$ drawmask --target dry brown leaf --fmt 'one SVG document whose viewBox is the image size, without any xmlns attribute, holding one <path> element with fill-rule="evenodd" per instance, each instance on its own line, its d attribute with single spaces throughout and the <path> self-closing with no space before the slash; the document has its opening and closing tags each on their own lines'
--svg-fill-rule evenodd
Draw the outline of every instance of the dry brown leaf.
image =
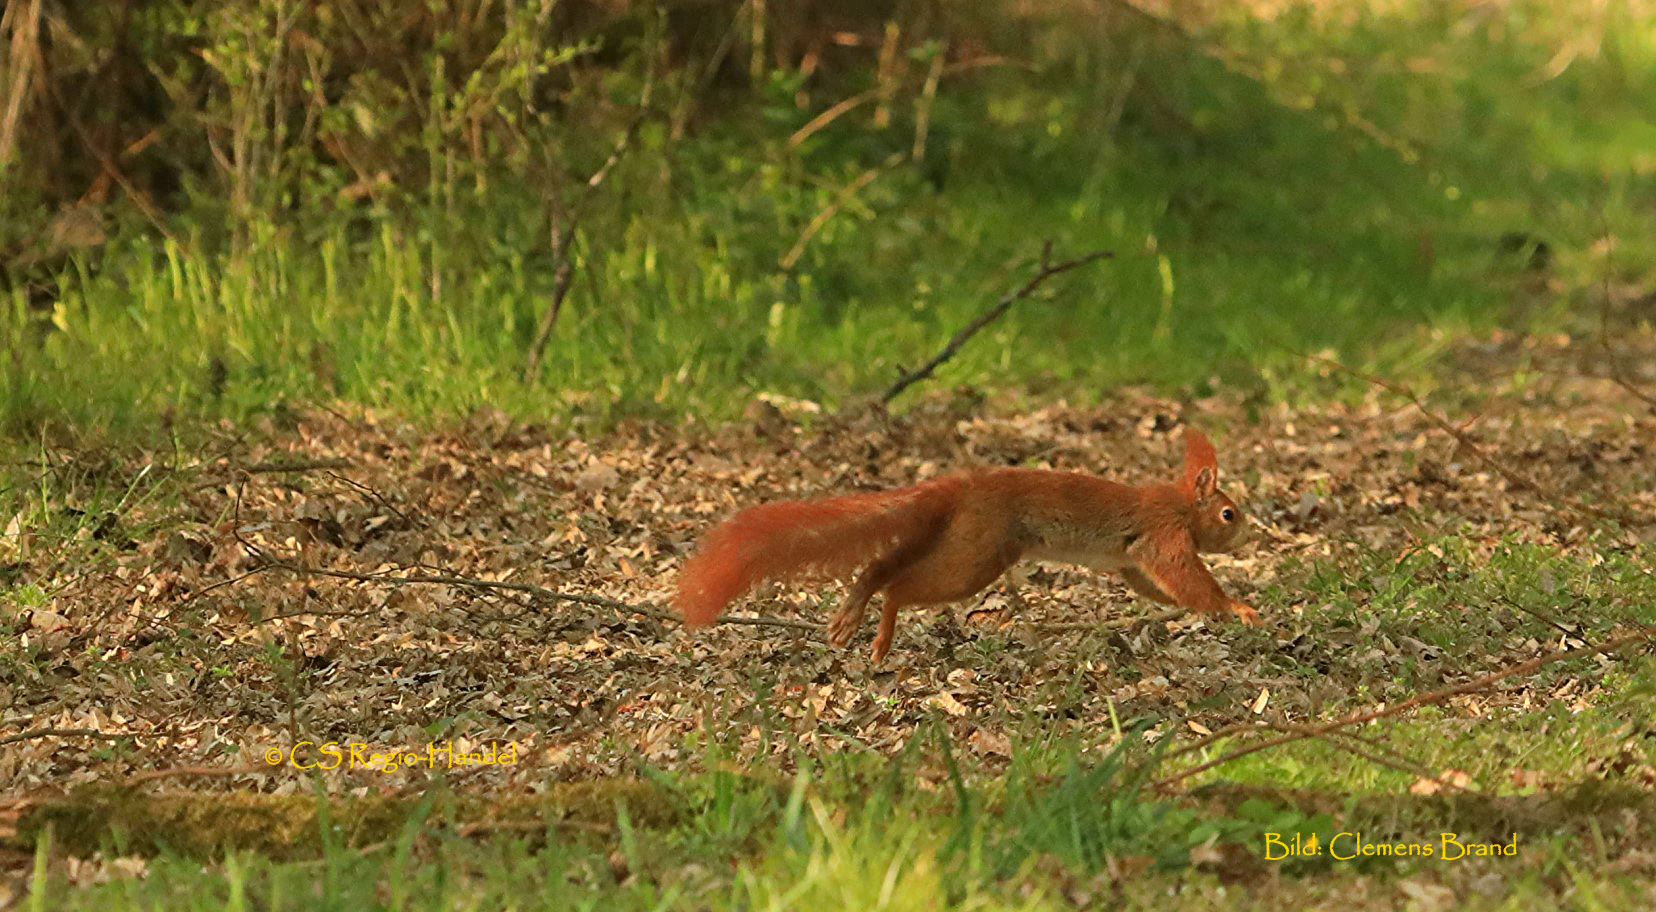
<svg viewBox="0 0 1656 912">
<path fill-rule="evenodd" d="M 941 710 L 954 717 L 964 717 L 971 711 L 952 694 L 947 691 L 943 691 L 928 698 L 926 702 L 927 705 Z"/>
</svg>

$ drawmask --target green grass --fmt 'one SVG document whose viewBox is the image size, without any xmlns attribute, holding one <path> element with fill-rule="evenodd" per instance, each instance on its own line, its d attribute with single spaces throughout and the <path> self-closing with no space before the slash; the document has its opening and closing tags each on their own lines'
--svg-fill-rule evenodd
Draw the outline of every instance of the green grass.
<svg viewBox="0 0 1656 912">
<path fill-rule="evenodd" d="M 576 281 L 541 370 L 526 383 L 520 377 L 553 269 L 536 190 L 503 174 L 481 192 L 469 181 L 433 184 L 428 204 L 327 213 L 325 183 L 291 215 L 248 226 L 250 244 L 231 252 L 210 198 L 172 218 L 174 244 L 134 221 L 94 259 L 71 262 L 54 312 L 31 313 L 19 291 L 0 327 L 14 355 L 0 368 L 0 419 L 13 435 L 53 428 L 153 430 L 157 419 L 266 415 L 288 404 L 341 399 L 433 418 L 490 406 L 531 419 L 733 417 L 757 390 L 835 403 L 881 390 L 1021 279 L 1045 238 L 1062 254 L 1106 247 L 1118 259 L 1061 278 L 968 346 L 934 381 L 1083 399 L 1124 384 L 1206 388 L 1212 378 L 1266 395 L 1291 395 L 1306 369 L 1293 352 L 1328 348 L 1406 376 L 1455 339 L 1493 325 L 1563 326 L 1609 268 L 1593 245 L 1607 231 L 1618 237 L 1617 270 L 1643 276 L 1656 257 L 1642 230 L 1654 196 L 1642 100 L 1656 92 L 1656 51 L 1632 8 L 1585 22 L 1547 3 L 1517 3 L 1487 26 L 1433 3 L 1335 26 L 1312 19 L 1215 27 L 1189 42 L 1145 22 L 1119 27 L 1102 46 L 1082 21 L 1033 25 L 1028 68 L 1000 67 L 946 80 L 931 114 L 925 156 L 883 175 L 826 222 L 792 270 L 777 265 L 812 220 L 863 170 L 914 144 L 914 111 L 905 103 L 881 129 L 860 110 L 790 149 L 788 133 L 866 83 L 854 73 L 813 89 L 800 108 L 788 73 L 747 97 L 710 99 L 704 120 L 677 141 L 652 122 L 598 194 L 576 244 Z M 1507 233 L 1547 243 L 1562 293 L 1537 302 L 1516 300 L 1526 254 L 1501 247 Z M 1542 80 L 1553 55 L 1602 30 L 1606 45 Z M 1224 47 L 1229 67 L 1200 51 Z"/>
<path fill-rule="evenodd" d="M 683 743 L 681 768 L 639 766 L 612 782 L 581 784 L 578 798 L 540 807 L 530 798 L 458 796 L 439 786 L 414 799 L 281 798 L 306 822 L 307 832 L 235 824 L 236 806 L 205 793 L 194 799 L 210 812 L 188 828 L 143 826 L 149 799 L 117 788 L 70 797 L 91 810 L 24 819 L 24 846 L 44 832 L 32 894 L 46 909 L 199 909 L 1059 909 L 1111 902 L 1128 909 L 1280 908 L 1286 904 L 1389 907 L 1408 884 L 1447 890 L 1467 909 L 1633 909 L 1653 884 L 1628 854 L 1655 838 L 1656 808 L 1641 778 L 1656 760 L 1646 728 L 1656 673 L 1626 656 L 1601 672 L 1590 659 L 1552 666 L 1525 680 L 1533 699 L 1491 702 L 1475 714 L 1433 707 L 1362 730 L 1372 741 L 1427 770 L 1464 772 L 1476 796 L 1410 794 L 1416 777 L 1323 741 L 1306 741 L 1251 755 L 1202 778 L 1192 795 L 1168 798 L 1145 787 L 1149 779 L 1249 742 L 1233 738 L 1171 766 L 1157 766 L 1161 746 L 1202 708 L 1123 721 L 1126 731 L 1080 731 L 1052 723 L 1067 682 L 1052 680 L 1028 691 L 1026 718 L 975 720 L 1015 733 L 1009 762 L 959 750 L 944 724 L 920 730 L 897 755 L 806 747 L 781 728 L 764 736 L 784 746 L 782 767 L 732 771 L 731 751 L 751 722 L 715 726 Z M 1656 578 L 1638 557 L 1598 548 L 1571 555 L 1510 539 L 1477 552 L 1448 534 L 1404 558 L 1367 554 L 1283 568 L 1283 578 L 1308 597 L 1306 650 L 1272 650 L 1282 675 L 1326 679 L 1339 690 L 1323 719 L 1437 686 L 1431 655 L 1405 668 L 1389 663 L 1408 651 L 1385 647 L 1382 665 L 1366 654 L 1376 642 L 1405 635 L 1442 650 L 1441 661 L 1457 670 L 1513 664 L 1564 636 L 1596 643 L 1612 628 L 1655 622 Z M 1367 843 L 1440 846 L 1445 831 L 1466 843 L 1520 841 L 1518 859 L 1268 857 L 1267 834 L 1325 845 L 1338 834 L 1362 832 Z M 144 877 L 69 887 L 62 854 L 86 858 L 98 847 L 103 859 L 143 857 Z M 460 835 L 480 815 L 499 830 Z M 1499 609 L 1501 595 L 1537 613 Z M 1589 681 L 1554 700 L 1555 687 Z"/>
<path fill-rule="evenodd" d="M 967 757 L 935 732 L 911 740 L 906 754 L 883 758 L 822 726 L 823 744 L 806 749 L 759 708 L 709 723 L 709 733 L 683 745 L 684 768 L 627 770 L 625 789 L 647 788 L 655 800 L 596 801 L 573 827 L 558 814 L 529 829 L 463 839 L 446 804 L 350 840 L 321 828 L 281 846 L 239 845 L 229 859 L 178 844 L 138 844 L 154 835 L 61 824 L 44 850 L 44 908 L 303 908 L 1048 909 L 1111 901 L 1136 908 L 1218 908 L 1354 903 L 1383 907 L 1408 883 L 1447 883 L 1467 908 L 1638 908 L 1651 880 L 1628 854 L 1654 837 L 1647 773 L 1656 763 L 1648 722 L 1656 669 L 1629 653 L 1604 666 L 1592 659 L 1551 666 L 1521 680 L 1529 699 L 1487 701 L 1480 710 L 1428 708 L 1363 732 L 1427 771 L 1459 770 L 1494 806 L 1409 795 L 1417 777 L 1314 740 L 1252 755 L 1194 781 L 1217 790 L 1175 800 L 1144 790 L 1135 768 L 1154 755 L 1133 729 L 1152 726 L 1164 743 L 1184 734 L 1186 722 L 1237 705 L 1235 692 L 1181 707 L 1145 702 L 1122 739 L 1096 719 L 1077 727 L 1067 710 L 1080 706 L 1092 665 L 1024 686 L 1010 715 L 974 720 L 1012 733 L 1015 756 L 1006 765 Z M 1615 630 L 1656 622 L 1656 578 L 1642 549 L 1601 529 L 1563 549 L 1532 529 L 1490 541 L 1478 527 L 1432 529 L 1424 522 L 1407 552 L 1351 546 L 1328 559 L 1280 563 L 1275 584 L 1256 594 L 1276 630 L 1225 632 L 1226 649 L 1239 668 L 1260 655 L 1269 665 L 1255 674 L 1329 685 L 1318 719 L 1429 691 L 1455 676 L 1514 664 L 1564 643 L 1601 642 Z M 90 462 L 70 472 L 44 472 L 6 505 L 19 508 L 18 568 L 50 563 L 95 572 L 131 538 L 152 542 L 172 530 L 138 520 L 197 480 Z M 1361 830 L 1377 841 L 1432 844 L 1444 830 L 1483 840 L 1518 831 L 1524 857 L 1465 861 L 1264 859 L 1264 833 L 1331 836 Z M 87 671 L 143 686 L 135 671 L 179 674 L 233 656 L 221 643 L 194 640 L 186 621 L 141 662 L 119 657 Z M 60 660 L 36 638 L 0 653 L 0 681 L 21 691 L 52 685 Z M 151 853 L 146 878 L 70 888 L 65 855 L 84 858 L 101 845 L 104 859 Z M 759 724 L 799 779 L 762 769 L 725 773 L 735 741 Z M 51 606 L 51 593 L 14 574 L 0 596 L 0 621 L 23 633 L 26 612 Z M 1079 650 L 1122 684 L 1150 672 L 1102 632 Z M 979 670 L 1006 659 L 996 634 L 983 634 L 955 658 L 962 668 Z M 1248 742 L 1235 738 L 1181 763 L 1196 763 Z M 513 796 L 484 796 L 491 809 L 520 810 Z M 1302 688 L 1272 685 L 1278 701 Z M 361 818 L 335 809 L 334 822 Z M 211 825 L 189 833 L 210 841 Z"/>
<path fill-rule="evenodd" d="M 1465 841 L 1499 841 L 1483 803 L 1363 800 L 1365 782 L 1350 781 L 1352 798 L 1331 812 L 1307 810 L 1264 797 L 1209 800 L 1200 811 L 1146 793 L 1134 766 L 1148 755 L 1132 737 L 1115 749 L 1080 751 L 1075 743 L 1020 744 L 1008 768 L 993 776 L 958 768 L 940 741 L 897 757 L 847 756 L 815 768 L 801 755 L 799 773 L 782 782 L 721 772 L 679 773 L 645 770 L 654 798 L 630 783 L 606 813 L 599 788 L 578 829 L 549 814 L 541 825 L 461 838 L 452 803 L 431 792 L 380 840 L 346 838 L 347 805 L 318 814 L 319 846 L 286 861 L 245 849 L 206 855 L 167 849 L 143 862 L 147 875 L 68 890 L 50 837 L 39 840 L 31 900 L 41 907 L 72 909 L 732 909 L 1057 909 L 1111 900 L 1126 908 L 1166 908 L 1172 890 L 1181 909 L 1335 899 L 1353 890 L 1377 892 L 1408 878 L 1464 883 L 1493 874 L 1496 885 L 1481 887 L 1483 908 L 1628 908 L 1642 882 L 1599 867 L 1651 835 L 1630 809 L 1648 806 L 1635 797 L 1585 798 L 1574 818 L 1516 818 L 1521 859 L 1267 858 L 1266 833 L 1301 845 L 1361 831 L 1370 843 L 1439 843 L 1445 830 Z M 132 858 L 130 841 L 117 832 L 105 838 L 103 859 Z"/>
<path fill-rule="evenodd" d="M 39 853 L 27 908 L 192 909 L 1059 909 L 1109 902 L 1128 909 L 1280 908 L 1284 905 L 1386 907 L 1416 884 L 1450 891 L 1466 909 L 1633 909 L 1653 886 L 1628 854 L 1655 837 L 1656 808 L 1640 778 L 1656 759 L 1646 729 L 1656 674 L 1625 658 L 1600 674 L 1590 659 L 1548 668 L 1530 681 L 1535 699 L 1524 705 L 1498 701 L 1474 716 L 1432 707 L 1363 732 L 1428 771 L 1464 771 L 1477 797 L 1410 795 L 1415 777 L 1316 740 L 1250 755 L 1200 779 L 1192 796 L 1166 797 L 1146 788 L 1163 745 L 1202 707 L 1122 721 L 1126 731 L 1079 731 L 1054 722 L 1069 682 L 1047 681 L 1027 692 L 1025 718 L 975 720 L 1013 732 L 1012 759 L 1003 763 L 959 750 L 944 724 L 918 731 L 899 755 L 805 747 L 784 729 L 764 736 L 784 746 L 782 767 L 732 772 L 731 750 L 750 722 L 713 727 L 683 744 L 683 768 L 636 767 L 612 782 L 582 783 L 579 800 L 542 806 L 527 797 L 455 795 L 438 785 L 419 798 L 361 799 L 199 794 L 189 828 L 144 826 L 150 798 L 117 787 L 70 796 L 82 809 L 24 818 L 22 843 Z M 1440 649 L 1454 670 L 1511 664 L 1558 640 L 1560 622 L 1591 643 L 1615 627 L 1652 622 L 1656 580 L 1645 561 L 1607 547 L 1569 554 L 1511 539 L 1479 551 L 1447 534 L 1403 558 L 1368 553 L 1283 568 L 1282 579 L 1308 597 L 1306 650 L 1272 650 L 1282 675 L 1329 680 L 1339 691 L 1323 718 L 1435 687 L 1430 655 L 1416 665 L 1379 664 L 1365 654 L 1378 639 L 1408 636 Z M 1524 852 L 1518 859 L 1267 858 L 1267 833 L 1289 842 L 1358 832 L 1370 843 L 1439 845 L 1445 831 L 1467 842 L 1504 842 L 1515 832 Z M 302 829 L 237 824 L 240 800 L 286 802 Z M 146 876 L 86 882 L 97 865 L 123 858 Z M 1585 708 L 1547 697 L 1570 680 L 1592 681 Z M 1196 763 L 1248 742 L 1233 738 L 1178 764 Z M 39 607 L 22 586 L 10 590 L 9 609 Z M 1537 612 L 1492 610 L 1502 595 Z M 65 539 L 95 550 L 99 541 L 64 528 Z M 479 816 L 499 829 L 461 835 Z M 66 866 L 64 855 L 87 859 L 97 849 L 103 861 Z M 1387 662 L 1407 652 L 1386 647 Z"/>
</svg>

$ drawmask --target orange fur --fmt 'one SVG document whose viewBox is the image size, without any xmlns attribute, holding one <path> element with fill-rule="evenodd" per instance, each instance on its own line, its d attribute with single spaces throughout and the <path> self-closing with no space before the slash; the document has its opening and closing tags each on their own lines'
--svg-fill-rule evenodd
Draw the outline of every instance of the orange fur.
<svg viewBox="0 0 1656 912">
<path fill-rule="evenodd" d="M 839 577 L 890 550 L 896 541 L 911 539 L 942 520 L 952 505 L 954 483 L 941 482 L 899 490 L 813 500 L 777 502 L 745 509 L 711 531 L 681 571 L 675 603 L 690 628 L 713 624 L 727 605 L 763 580 L 790 578 L 810 574 Z"/>
<path fill-rule="evenodd" d="M 1200 560 L 1199 552 L 1229 551 L 1244 538 L 1246 522 L 1237 506 L 1219 490 L 1215 448 L 1201 433 L 1187 430 L 1184 473 L 1177 483 L 1133 487 L 1079 473 L 1016 469 L 980 470 L 894 491 L 815 500 L 780 502 L 746 509 L 711 531 L 681 572 L 675 604 L 690 628 L 712 624 L 729 603 L 763 580 L 791 578 L 813 572 L 838 578 L 862 569 L 830 627 L 831 642 L 842 647 L 856 634 L 872 596 L 884 592 L 885 599 L 873 654 L 877 663 L 890 649 L 897 611 L 901 606 L 959 601 L 982 591 L 1023 558 L 1064 561 L 1120 573 L 1141 596 L 1211 614 L 1230 612 L 1249 624 L 1258 621 L 1253 609 L 1227 597 Z"/>
</svg>

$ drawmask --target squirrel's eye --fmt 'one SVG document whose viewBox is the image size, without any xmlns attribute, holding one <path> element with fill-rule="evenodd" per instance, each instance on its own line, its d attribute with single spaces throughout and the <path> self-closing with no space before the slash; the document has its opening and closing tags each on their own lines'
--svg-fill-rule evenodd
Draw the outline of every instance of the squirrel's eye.
<svg viewBox="0 0 1656 912">
<path fill-rule="evenodd" d="M 1225 507 L 1221 512 L 1221 519 L 1225 522 L 1231 522 L 1235 520 L 1236 516 L 1235 510 L 1229 507 Z"/>
</svg>

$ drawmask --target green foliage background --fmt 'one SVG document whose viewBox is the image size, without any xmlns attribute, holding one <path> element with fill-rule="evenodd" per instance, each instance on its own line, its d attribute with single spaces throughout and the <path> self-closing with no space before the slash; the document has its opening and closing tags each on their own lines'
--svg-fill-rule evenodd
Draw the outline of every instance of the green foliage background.
<svg viewBox="0 0 1656 912">
<path fill-rule="evenodd" d="M 1432 2 L 1295 8 L 1267 18 L 1246 10 L 1172 23 L 1118 2 L 805 4 L 430 1 L 422 4 L 242 0 L 210 6 L 163 2 L 10 6 L 6 84 L 17 110 L 6 120 L 0 241 L 8 288 L 0 418 L 10 433 L 152 427 L 163 417 L 259 414 L 291 403 L 343 399 L 431 417 L 489 406 L 534 419 L 732 417 L 757 390 L 832 402 L 881 390 L 1014 284 L 1048 238 L 1059 254 L 1111 248 L 1117 259 L 1055 282 L 947 365 L 938 382 L 1080 399 L 1129 382 L 1205 391 L 1220 382 L 1266 398 L 1294 394 L 1311 375 L 1296 352 L 1329 348 L 1397 374 L 1425 362 L 1455 338 L 1495 326 L 1549 330 L 1596 313 L 1600 281 L 1645 273 L 1655 139 L 1644 102 L 1656 96 L 1656 31 L 1641 4 L 1602 4 L 1585 13 L 1525 0 L 1487 9 Z M 559 280 L 560 249 L 568 250 L 570 287 L 536 370 L 524 373 Z M 800 140 L 802 128 L 843 101 L 861 101 Z"/>
</svg>

